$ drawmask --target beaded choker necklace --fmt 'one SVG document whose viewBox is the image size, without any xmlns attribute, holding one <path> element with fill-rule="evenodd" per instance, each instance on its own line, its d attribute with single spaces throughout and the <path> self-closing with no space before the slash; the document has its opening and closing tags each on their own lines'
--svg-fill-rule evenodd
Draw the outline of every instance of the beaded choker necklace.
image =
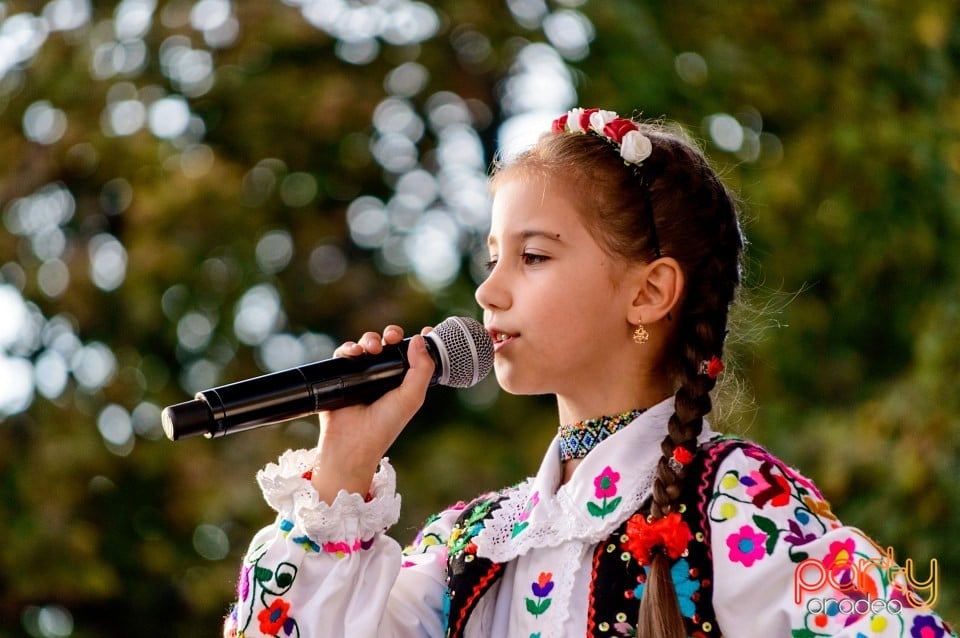
<svg viewBox="0 0 960 638">
<path fill-rule="evenodd" d="M 559 431 L 561 461 L 584 458 L 589 452 L 601 442 L 627 425 L 645 411 L 641 409 L 637 409 L 612 416 L 605 416 L 587 420 L 572 424 L 560 426 Z"/>
</svg>

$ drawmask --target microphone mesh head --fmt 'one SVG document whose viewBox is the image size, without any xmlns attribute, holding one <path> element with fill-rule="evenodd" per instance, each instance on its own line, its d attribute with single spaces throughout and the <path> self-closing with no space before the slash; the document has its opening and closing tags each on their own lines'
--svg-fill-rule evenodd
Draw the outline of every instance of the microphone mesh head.
<svg viewBox="0 0 960 638">
<path fill-rule="evenodd" d="M 471 318 L 463 317 L 449 317 L 436 326 L 432 332 L 427 335 L 435 344 L 441 359 L 441 372 L 437 383 L 450 387 L 461 388 L 471 387 L 487 376 L 492 369 L 494 357 L 492 340 L 483 325 Z"/>
</svg>

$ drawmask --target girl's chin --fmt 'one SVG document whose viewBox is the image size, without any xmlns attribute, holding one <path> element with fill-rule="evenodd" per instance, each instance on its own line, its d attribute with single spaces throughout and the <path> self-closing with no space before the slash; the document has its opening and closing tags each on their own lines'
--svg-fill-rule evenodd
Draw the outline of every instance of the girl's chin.
<svg viewBox="0 0 960 638">
<path fill-rule="evenodd" d="M 551 394 L 549 390 L 542 387 L 542 383 L 535 379 L 529 377 L 525 378 L 505 364 L 500 366 L 495 360 L 494 370 L 498 383 L 502 390 L 510 394 L 517 395 L 536 395 Z"/>
</svg>

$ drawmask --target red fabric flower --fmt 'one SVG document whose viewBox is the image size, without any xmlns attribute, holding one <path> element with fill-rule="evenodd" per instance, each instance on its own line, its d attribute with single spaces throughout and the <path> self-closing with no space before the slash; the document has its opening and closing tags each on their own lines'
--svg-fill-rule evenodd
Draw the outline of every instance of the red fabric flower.
<svg viewBox="0 0 960 638">
<path fill-rule="evenodd" d="M 568 119 L 568 114 L 564 114 L 553 121 L 552 125 L 551 130 L 553 134 L 565 132 L 566 128 L 566 124 Z"/>
<path fill-rule="evenodd" d="M 676 511 L 664 517 L 649 523 L 646 517 L 637 513 L 628 520 L 626 532 L 628 539 L 623 544 L 624 549 L 628 551 L 641 566 L 650 565 L 655 551 L 661 551 L 673 560 L 679 558 L 687 548 L 691 535 L 689 528 Z"/>
<path fill-rule="evenodd" d="M 671 456 L 682 465 L 686 465 L 693 460 L 694 456 L 687 448 L 680 446 L 676 446 Z"/>
<path fill-rule="evenodd" d="M 278 597 L 269 607 L 262 610 L 258 613 L 259 626 L 260 632 L 267 635 L 278 635 L 289 617 L 288 613 L 291 605 Z"/>
<path fill-rule="evenodd" d="M 584 131 L 590 131 L 590 116 L 594 113 L 600 110 L 599 108 L 590 108 L 588 109 L 584 109 L 580 116 L 579 122 L 580 128 Z"/>
<path fill-rule="evenodd" d="M 603 134 L 618 144 L 622 141 L 624 135 L 629 131 L 638 130 L 638 126 L 633 121 L 622 118 L 618 118 L 606 124 L 603 130 Z"/>
<path fill-rule="evenodd" d="M 708 363 L 707 368 L 707 375 L 712 379 L 716 379 L 719 375 L 725 368 L 725 367 L 721 359 L 720 360 L 717 356 L 713 356 Z"/>
</svg>

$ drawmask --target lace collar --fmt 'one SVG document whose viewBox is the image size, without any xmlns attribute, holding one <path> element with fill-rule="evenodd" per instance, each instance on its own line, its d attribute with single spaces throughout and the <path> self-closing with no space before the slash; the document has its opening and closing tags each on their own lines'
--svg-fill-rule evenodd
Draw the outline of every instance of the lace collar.
<svg viewBox="0 0 960 638">
<path fill-rule="evenodd" d="M 545 454 L 537 475 L 509 492 L 475 540 L 479 555 L 498 562 L 506 562 L 538 547 L 555 547 L 574 539 L 587 543 L 595 543 L 606 537 L 629 515 L 637 511 L 650 494 L 656 465 L 660 455 L 660 442 L 665 435 L 668 420 L 674 409 L 674 398 L 670 397 L 641 414 L 629 425 L 600 443 L 579 465 L 568 482 L 561 486 L 562 467 L 559 458 L 559 437 L 555 437 Z M 714 435 L 706 421 L 698 441 L 703 442 Z"/>
</svg>

